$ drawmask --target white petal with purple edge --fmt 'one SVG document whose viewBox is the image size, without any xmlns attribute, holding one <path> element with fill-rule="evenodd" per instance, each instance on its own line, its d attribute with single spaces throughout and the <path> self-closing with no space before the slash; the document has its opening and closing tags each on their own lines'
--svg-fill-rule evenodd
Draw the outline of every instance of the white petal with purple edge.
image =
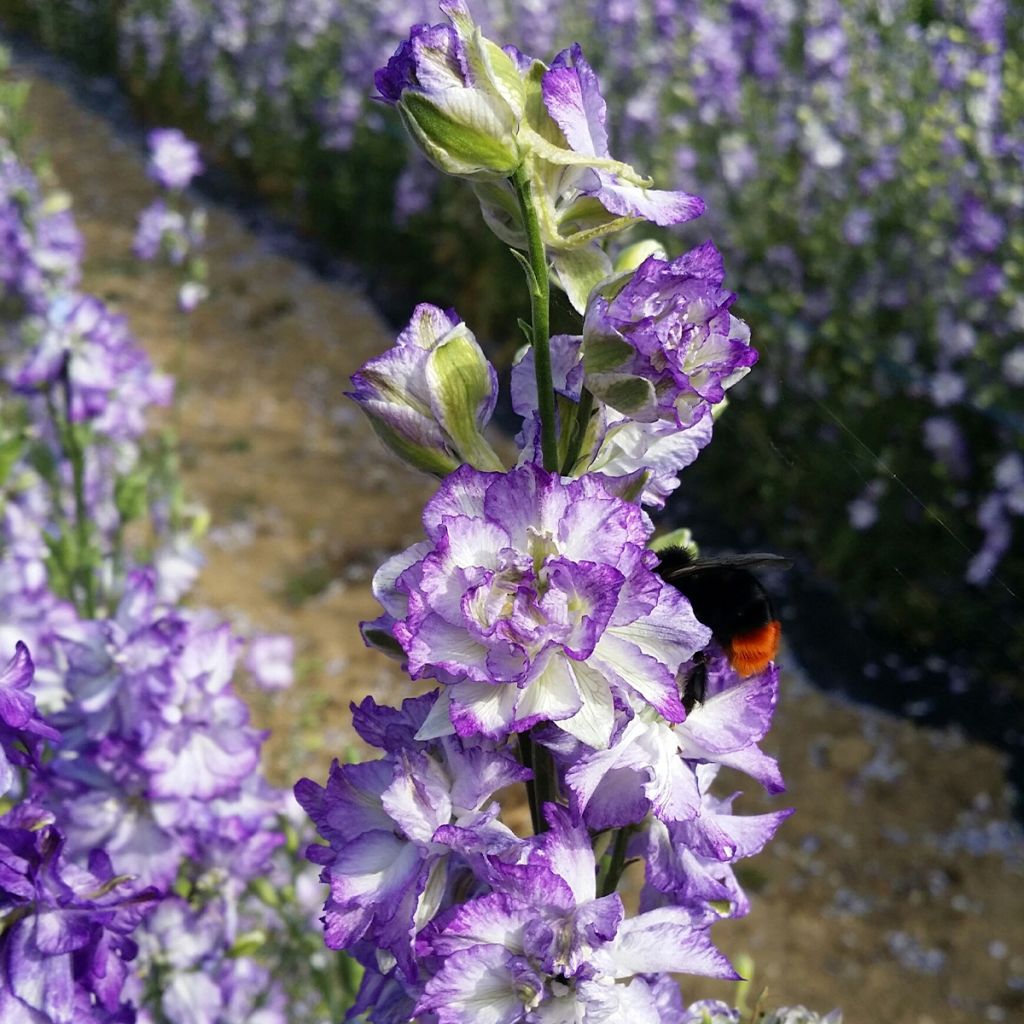
<svg viewBox="0 0 1024 1024">
<path fill-rule="evenodd" d="M 377 903 L 394 900 L 414 878 L 420 863 L 420 856 L 416 846 L 390 833 L 376 831 L 362 834 L 341 850 L 329 870 L 332 898 L 341 903 L 356 901 L 369 897 L 372 902 Z"/>
<path fill-rule="evenodd" d="M 389 614 L 399 618 L 407 613 L 408 598 L 406 594 L 398 592 L 395 585 L 399 576 L 407 569 L 430 553 L 434 546 L 428 541 L 422 541 L 387 560 L 382 564 L 374 575 L 372 583 L 373 595 Z"/>
<path fill-rule="evenodd" d="M 581 696 L 576 684 L 576 678 L 566 658 L 552 652 L 542 670 L 521 693 L 516 709 L 516 722 L 539 720 L 561 721 L 575 715 L 581 708 Z"/>
<path fill-rule="evenodd" d="M 694 974 L 737 981 L 739 977 L 726 958 L 712 945 L 707 928 L 695 926 L 689 912 L 683 908 L 665 907 L 645 913 L 624 921 L 614 942 L 594 951 L 593 964 L 607 974 L 620 979 L 636 974 L 648 974 L 665 972 Z"/>
<path fill-rule="evenodd" d="M 381 796 L 383 808 L 400 827 L 407 837 L 421 844 L 428 844 L 437 828 L 451 820 L 452 807 L 449 795 L 450 782 L 443 770 L 432 758 L 425 756 L 419 757 L 409 754 L 407 763 L 397 765 L 394 780 Z"/>
<path fill-rule="evenodd" d="M 769 729 L 776 700 L 777 686 L 765 680 L 763 673 L 711 696 L 692 710 L 687 720 L 678 727 L 681 742 L 715 753 L 724 753 L 741 749 L 762 739 Z"/>
<path fill-rule="evenodd" d="M 536 855 L 538 861 L 545 864 L 568 884 L 577 903 L 581 904 L 594 899 L 596 894 L 595 858 L 588 832 L 583 826 L 574 827 L 568 811 L 556 805 L 546 804 L 544 809 L 550 830 L 544 833 Z"/>
<path fill-rule="evenodd" d="M 594 652 L 591 662 L 599 671 L 603 671 L 622 685 L 638 694 L 669 721 L 680 722 L 685 718 L 685 710 L 681 703 L 675 681 L 675 672 L 654 658 L 644 654 L 635 644 L 618 635 L 616 630 L 609 629 L 602 637 Z"/>
<path fill-rule="evenodd" d="M 427 614 L 414 633 L 402 628 L 402 623 L 395 626 L 395 635 L 408 654 L 411 678 L 418 679 L 428 675 L 431 667 L 435 665 L 452 672 L 470 676 L 480 681 L 490 678 L 487 663 L 488 648 L 472 639 L 463 627 L 453 625 L 435 614 Z"/>
<path fill-rule="evenodd" d="M 705 210 L 705 204 L 699 197 L 686 193 L 642 188 L 632 184 L 620 182 L 614 175 L 598 172 L 602 185 L 595 196 L 609 212 L 625 216 L 639 217 L 661 226 L 669 226 L 686 222 L 702 215 Z"/>
<path fill-rule="evenodd" d="M 606 748 L 609 743 L 614 722 L 614 703 L 607 679 L 584 662 L 570 662 L 582 704 L 576 714 L 559 722 L 559 727 L 585 744 L 596 749 Z"/>
<path fill-rule="evenodd" d="M 460 950 L 488 944 L 504 947 L 513 953 L 519 954 L 523 952 L 522 939 L 524 926 L 538 915 L 536 908 L 516 901 L 501 893 L 494 893 L 465 903 L 445 918 L 442 931 L 431 927 L 419 939 L 425 952 L 440 957 L 446 957 Z"/>
<path fill-rule="evenodd" d="M 470 736 L 478 732 L 486 736 L 497 737 L 509 732 L 515 720 L 515 709 L 520 690 L 512 684 L 493 684 L 465 682 L 453 684 L 448 687 L 450 698 L 449 714 L 456 732 L 461 736 Z"/>
<path fill-rule="evenodd" d="M 502 474 L 481 473 L 468 466 L 463 466 L 448 476 L 441 487 L 424 508 L 423 521 L 427 534 L 432 540 L 436 540 L 436 532 L 444 517 L 455 515 L 480 518 L 484 515 L 483 501 L 488 481 Z"/>
<path fill-rule="evenodd" d="M 606 983 L 606 979 L 580 982 L 577 988 L 576 999 L 585 1005 L 585 1024 L 618 1024 L 623 1021 L 632 1024 L 663 1024 L 663 1019 L 647 983 L 641 978 L 636 978 L 627 985 Z M 575 1024 L 576 1018 L 569 1018 Z"/>
<path fill-rule="evenodd" d="M 456 731 L 450 717 L 449 709 L 451 693 L 450 688 L 446 687 L 438 691 L 438 696 L 426 718 L 415 735 L 416 740 L 425 741 L 451 735 Z"/>
<path fill-rule="evenodd" d="M 431 1011 L 436 1013 L 439 1024 L 513 1024 L 524 1019 L 525 1007 L 520 994 L 511 954 L 502 947 L 487 945 L 457 952 L 447 959 L 439 972 L 427 984 L 423 995 L 413 1012 L 418 1016 Z"/>
</svg>

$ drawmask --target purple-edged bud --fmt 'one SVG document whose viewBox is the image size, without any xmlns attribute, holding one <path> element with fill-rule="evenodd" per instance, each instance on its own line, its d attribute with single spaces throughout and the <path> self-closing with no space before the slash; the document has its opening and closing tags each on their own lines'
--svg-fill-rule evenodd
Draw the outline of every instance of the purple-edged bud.
<svg viewBox="0 0 1024 1024">
<path fill-rule="evenodd" d="M 387 64 L 376 72 L 375 83 L 381 98 L 397 107 L 407 129 L 429 160 L 445 173 L 468 178 L 504 178 L 512 174 L 522 162 L 516 137 L 525 102 L 525 91 L 517 63 L 494 43 L 484 38 L 461 0 L 446 0 L 440 6 L 453 25 L 415 25 Z"/>
<path fill-rule="evenodd" d="M 381 440 L 401 458 L 421 470 L 443 476 L 465 463 L 484 470 L 503 470 L 501 462 L 481 433 L 492 415 L 497 395 L 497 376 L 469 329 L 453 311 L 445 311 L 428 303 L 417 306 L 409 324 L 399 335 L 395 346 L 371 361 L 351 378 L 356 389 L 348 395 L 360 404 Z"/>
<path fill-rule="evenodd" d="M 750 345 L 749 327 L 728 311 L 736 296 L 722 288 L 724 272 L 720 253 L 710 241 L 669 262 L 652 255 L 624 283 L 621 277 L 590 295 L 584 323 L 584 368 L 586 387 L 602 401 L 620 413 L 641 421 L 669 420 L 684 429 L 697 423 L 725 398 L 725 391 L 744 376 L 757 359 L 757 352 Z"/>
</svg>

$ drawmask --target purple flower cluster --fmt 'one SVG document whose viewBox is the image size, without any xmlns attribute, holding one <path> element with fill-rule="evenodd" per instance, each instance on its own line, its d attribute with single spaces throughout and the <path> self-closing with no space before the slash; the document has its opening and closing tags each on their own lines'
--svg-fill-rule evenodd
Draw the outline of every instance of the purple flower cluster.
<svg viewBox="0 0 1024 1024">
<path fill-rule="evenodd" d="M 762 335 L 776 353 L 776 373 L 762 381 L 761 397 L 784 432 L 818 447 L 822 433 L 809 410 L 826 398 L 842 420 L 901 423 L 901 431 L 865 431 L 864 444 L 885 455 L 887 471 L 914 478 L 924 504 L 945 508 L 956 532 L 975 536 L 979 549 L 963 571 L 980 586 L 995 575 L 1020 514 L 992 497 L 995 468 L 1019 443 L 1021 272 L 1018 253 L 1024 200 L 1016 183 L 1024 144 L 1013 42 L 1024 32 L 1020 10 L 1002 0 L 929 4 L 926 25 L 914 0 L 893 0 L 882 19 L 868 0 L 815 0 L 804 5 L 771 5 L 743 0 L 602 0 L 525 5 L 507 0 L 476 0 L 476 12 L 485 28 L 533 53 L 554 54 L 559 38 L 581 39 L 609 89 L 622 156 L 684 181 L 697 171 L 705 183 L 714 234 L 762 313 Z M 311 0 L 299 3 L 222 0 L 129 1 L 119 8 L 121 62 L 157 89 L 184 89 L 186 101 L 201 103 L 222 148 L 278 176 L 305 173 L 294 157 L 311 138 L 328 159 L 389 128 L 368 87 L 377 69 L 381 95 L 395 102 L 408 85 L 422 94 L 477 77 L 455 28 L 433 24 L 435 0 Z M 556 57 L 541 88 L 558 127 L 568 113 L 570 147 L 579 154 L 604 155 L 603 106 L 589 92 L 590 70 L 574 48 Z M 837 472 L 824 489 L 835 496 L 820 543 L 854 547 L 831 526 L 849 508 L 849 526 L 872 532 L 873 548 L 855 547 L 858 559 L 876 549 L 884 563 L 903 540 L 876 498 Z M 610 209 L 668 224 L 693 197 L 668 192 L 669 220 L 656 211 L 663 204 L 606 169 L 562 169 L 553 176 Z M 425 206 L 422 165 L 411 162 L 399 179 L 395 207 L 399 220 Z M 935 456 L 929 425 L 938 412 L 957 438 Z M 418 26 L 390 62 L 389 41 L 411 24 Z M 573 116 L 583 106 L 594 129 L 580 132 Z M 171 91 L 170 108 L 180 109 L 182 97 Z M 780 465 L 778 487 L 791 481 Z M 927 293 L 923 306 L 906 297 Z"/>
<path fill-rule="evenodd" d="M 583 334 L 584 365 L 589 389 L 615 410 L 642 421 L 668 419 L 684 431 L 711 414 L 712 407 L 724 399 L 726 390 L 747 373 L 757 358 L 747 325 L 728 311 L 736 296 L 723 290 L 724 270 L 721 256 L 710 241 L 670 262 L 651 255 L 616 294 L 606 295 L 595 291 L 587 308 Z"/>
<path fill-rule="evenodd" d="M 199 561 L 168 455 L 143 441 L 148 407 L 170 400 L 170 380 L 156 373 L 123 320 L 94 297 L 77 291 L 78 264 L 51 260 L 44 223 L 52 204 L 30 171 L 10 158 L 3 170 L 17 183 L 18 228 L 0 235 L 0 265 L 19 269 L 5 280 L 5 383 L 10 393 L 0 412 L 5 461 L 0 487 L 0 646 L 15 654 L 0 675 L 0 789 L 15 806 L 0 822 L 0 1018 L 57 1024 L 255 1020 L 273 1024 L 285 1021 L 285 984 L 302 984 L 254 960 L 252 937 L 287 932 L 309 913 L 294 898 L 259 897 L 252 888 L 262 882 L 268 893 L 293 887 L 297 864 L 281 828 L 291 800 L 267 784 L 259 769 L 263 734 L 249 725 L 249 712 L 231 684 L 242 642 L 210 613 L 178 607 Z M 281 684 L 290 656 L 276 637 L 272 650 L 256 641 L 248 653 L 249 670 Z M 150 557 L 143 560 L 125 541 L 129 522 L 149 519 Z M 296 1007 L 315 1006 L 316 993 L 296 998 Z M 66 236 L 78 238 L 69 219 L 61 225 Z"/>
<path fill-rule="evenodd" d="M 15 780 L 14 767 L 30 764 L 38 767 L 40 749 L 44 740 L 59 740 L 59 733 L 37 714 L 34 695 L 28 691 L 34 675 L 34 667 L 27 647 L 19 641 L 13 656 L 0 675 L 0 797 L 12 790 Z"/>
<path fill-rule="evenodd" d="M 699 416 L 689 427 L 681 430 L 674 418 L 658 419 L 649 422 L 623 414 L 602 403 L 593 417 L 591 433 L 587 433 L 573 472 L 593 472 L 612 477 L 629 477 L 640 480 L 640 504 L 663 508 L 667 496 L 678 487 L 680 471 L 692 463 L 712 438 L 712 419 L 710 415 Z M 534 354 L 528 347 L 520 355 L 511 373 L 511 397 L 514 411 L 523 418 L 523 427 L 516 439 L 526 459 L 538 460 L 540 449 L 540 426 L 537 410 Z M 551 339 L 553 379 L 556 392 L 573 403 L 580 403 L 584 381 L 582 336 L 559 335 Z"/>
<path fill-rule="evenodd" d="M 592 746 L 606 746 L 612 731 L 616 702 L 655 709 L 672 722 L 685 717 L 676 686 L 676 669 L 707 644 L 710 632 L 695 620 L 686 598 L 652 572 L 657 558 L 645 548 L 651 531 L 638 504 L 622 500 L 609 488 L 620 482 L 597 475 L 566 481 L 530 462 L 509 473 L 482 474 L 466 467 L 449 476 L 423 512 L 428 540 L 384 563 L 374 580 L 374 592 L 388 613 L 367 627 L 368 637 L 386 630 L 402 646 L 412 677 L 446 681 L 447 714 L 459 735 L 501 736 L 548 720 Z"/>
<path fill-rule="evenodd" d="M 769 724 L 775 691 L 774 678 L 740 681 L 719 670 L 712 685 L 723 686 L 689 721 L 676 726 L 652 713 L 619 714 L 613 745 L 598 752 L 558 729 L 545 737 L 567 771 L 571 806 L 546 805 L 547 832 L 522 840 L 499 821 L 495 793 L 530 776 L 507 744 L 480 736 L 437 735 L 444 691 L 406 700 L 399 709 L 378 706 L 370 697 L 353 710 L 355 727 L 364 740 L 385 752 L 378 761 L 333 766 L 326 787 L 302 779 L 295 793 L 327 843 L 308 850 L 330 888 L 324 919 L 327 945 L 352 951 L 367 969 L 354 1013 L 370 1010 L 374 1021 L 435 1020 L 444 1024 L 468 1024 L 485 1011 L 494 1020 L 530 1020 L 535 1009 L 572 1020 L 601 1012 L 643 1022 L 682 1022 L 684 1010 L 669 972 L 737 977 L 708 937 L 711 922 L 749 909 L 730 865 L 759 851 L 789 812 L 741 818 L 706 792 L 720 763 L 751 770 L 775 792 L 782 787 L 776 767 L 756 746 Z M 629 855 L 645 857 L 648 867 L 640 913 L 628 918 L 619 895 L 601 881 L 591 836 L 617 826 L 630 830 Z"/>
<path fill-rule="evenodd" d="M 147 169 L 150 176 L 164 189 L 176 191 L 186 188 L 196 176 L 202 172 L 203 166 L 199 156 L 198 146 L 176 128 L 153 130 L 148 137 L 150 157 Z"/>
<path fill-rule="evenodd" d="M 0 1015 L 6 1021 L 43 1021 L 55 1024 L 111 1024 L 135 1019 L 130 1004 L 122 1001 L 122 991 L 138 948 L 132 936 L 149 903 L 157 898 L 156 890 L 145 889 L 114 872 L 109 857 L 95 849 L 82 865 L 66 856 L 65 841 L 52 816 L 29 803 L 23 803 L 0 818 L 0 916 L 5 924 L 0 939 Z"/>
<path fill-rule="evenodd" d="M 5 143 L 0 143 L 0 237 L 5 257 L 0 267 L 0 307 L 6 316 L 17 316 L 21 311 L 43 312 L 53 291 L 72 289 L 78 281 L 82 243 L 65 196 L 48 195 L 45 202 L 38 180 Z"/>
<path fill-rule="evenodd" d="M 206 212 L 200 206 L 187 214 L 180 209 L 181 193 L 202 169 L 197 146 L 176 129 L 159 129 L 149 134 L 150 158 L 148 168 L 151 177 L 166 192 L 166 196 L 156 199 L 140 213 L 133 246 L 134 255 L 142 262 L 151 262 L 161 257 L 178 272 L 181 278 L 178 295 L 178 305 L 182 312 L 189 313 L 208 297 L 205 264 L 201 255 L 206 235 Z"/>
<path fill-rule="evenodd" d="M 54 293 L 44 314 L 23 319 L 9 336 L 5 380 L 15 392 L 31 397 L 66 384 L 71 397 L 70 416 L 72 422 L 87 422 L 97 431 L 116 440 L 134 440 L 142 433 L 146 409 L 152 404 L 167 405 L 171 397 L 172 381 L 154 371 L 148 359 L 130 333 L 124 317 L 112 313 L 99 298 L 75 292 Z"/>
</svg>

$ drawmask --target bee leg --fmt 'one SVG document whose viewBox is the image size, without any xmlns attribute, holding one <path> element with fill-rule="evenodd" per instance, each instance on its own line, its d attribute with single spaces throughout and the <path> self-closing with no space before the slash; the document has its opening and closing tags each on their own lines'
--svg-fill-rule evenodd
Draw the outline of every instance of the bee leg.
<svg viewBox="0 0 1024 1024">
<path fill-rule="evenodd" d="M 690 714 L 696 704 L 704 702 L 707 690 L 707 665 L 703 652 L 698 652 L 694 659 L 694 665 L 688 674 L 683 688 L 682 701 L 686 715 Z"/>
</svg>

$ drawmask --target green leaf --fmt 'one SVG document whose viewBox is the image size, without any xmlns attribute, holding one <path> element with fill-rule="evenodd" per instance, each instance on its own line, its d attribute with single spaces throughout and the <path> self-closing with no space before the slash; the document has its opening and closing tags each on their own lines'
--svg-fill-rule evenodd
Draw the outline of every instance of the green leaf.
<svg viewBox="0 0 1024 1024">
<path fill-rule="evenodd" d="M 587 337 L 584 347 L 584 355 L 585 371 L 588 376 L 598 374 L 614 372 L 628 362 L 634 351 L 629 344 L 620 338 L 610 335 Z"/>
<path fill-rule="evenodd" d="M 0 441 L 0 487 L 6 483 L 12 469 L 22 453 L 25 442 L 23 437 L 17 436 Z"/>
<path fill-rule="evenodd" d="M 254 929 L 240 935 L 231 946 L 228 955 L 235 959 L 253 956 L 267 945 L 267 935 L 262 929 Z"/>
<path fill-rule="evenodd" d="M 281 902 L 278 890 L 266 877 L 260 876 L 250 881 L 250 887 L 263 904 L 272 908 L 276 908 L 280 906 Z"/>
<path fill-rule="evenodd" d="M 125 523 L 137 520 L 143 517 L 147 510 L 147 505 L 149 473 L 145 468 L 136 470 L 128 475 L 117 478 L 115 485 L 115 504 L 121 519 Z"/>
<path fill-rule="evenodd" d="M 541 159 L 560 166 L 570 166 L 589 167 L 606 171 L 615 174 L 625 182 L 642 187 L 650 187 L 653 183 L 653 179 L 642 175 L 629 165 L 611 158 L 606 158 L 578 152 L 552 143 L 525 122 L 520 126 L 519 139 Z"/>
<path fill-rule="evenodd" d="M 611 261 L 603 250 L 595 246 L 581 249 L 558 251 L 553 252 L 553 264 L 560 285 L 566 293 L 572 305 L 581 315 L 585 313 L 588 298 L 592 290 L 611 273 Z"/>
<path fill-rule="evenodd" d="M 516 249 L 510 248 L 510 252 L 522 268 L 527 279 L 527 284 L 531 294 L 537 291 L 538 287 L 537 278 L 529 261 L 523 253 Z"/>
</svg>

